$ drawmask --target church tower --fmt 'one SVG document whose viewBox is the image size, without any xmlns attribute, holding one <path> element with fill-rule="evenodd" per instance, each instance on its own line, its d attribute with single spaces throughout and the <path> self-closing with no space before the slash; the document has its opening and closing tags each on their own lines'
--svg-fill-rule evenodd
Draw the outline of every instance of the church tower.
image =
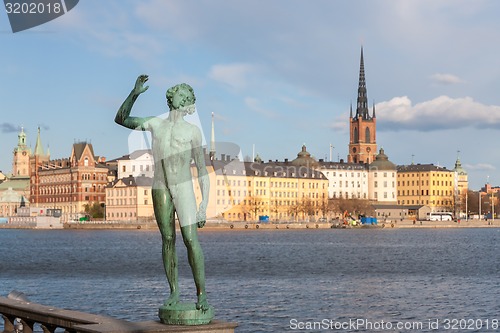
<svg viewBox="0 0 500 333">
<path fill-rule="evenodd" d="M 350 115 L 349 119 L 350 125 L 350 137 L 348 159 L 348 163 L 370 163 L 374 161 L 377 154 L 376 135 L 376 126 L 375 105 L 373 105 L 373 111 L 371 117 L 369 113 L 364 66 L 363 52 L 363 48 L 361 48 L 360 67 L 356 113 L 353 117 L 352 104 L 350 108 Z"/>
<path fill-rule="evenodd" d="M 18 135 L 18 143 L 13 152 L 12 176 L 17 177 L 29 177 L 30 167 L 30 161 L 31 149 L 27 145 L 27 136 L 22 127 L 21 131 Z"/>
</svg>

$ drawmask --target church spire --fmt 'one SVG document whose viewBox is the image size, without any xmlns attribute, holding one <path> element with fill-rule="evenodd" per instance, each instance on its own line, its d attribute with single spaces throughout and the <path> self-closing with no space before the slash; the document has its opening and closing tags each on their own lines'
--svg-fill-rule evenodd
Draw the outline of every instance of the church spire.
<svg viewBox="0 0 500 333">
<path fill-rule="evenodd" d="M 40 132 L 40 127 L 38 127 L 38 133 L 36 142 L 35 146 L 35 150 L 34 155 L 37 156 L 44 156 L 43 148 L 42 146 Z"/>
<path fill-rule="evenodd" d="M 26 142 L 26 137 L 27 137 L 23 127 L 21 127 L 21 131 L 18 135 L 18 147 L 21 148 L 25 148 L 27 147 Z"/>
<path fill-rule="evenodd" d="M 359 77 L 358 92 L 357 103 L 356 118 L 370 119 L 368 111 L 367 93 L 365 75 L 364 64 L 363 51 L 363 47 L 361 47 L 360 66 Z"/>
<path fill-rule="evenodd" d="M 215 160 L 216 152 L 215 144 L 215 140 L 214 121 L 214 114 L 212 111 L 212 115 L 211 132 L 211 137 L 210 148 L 209 157 L 211 161 Z"/>
</svg>

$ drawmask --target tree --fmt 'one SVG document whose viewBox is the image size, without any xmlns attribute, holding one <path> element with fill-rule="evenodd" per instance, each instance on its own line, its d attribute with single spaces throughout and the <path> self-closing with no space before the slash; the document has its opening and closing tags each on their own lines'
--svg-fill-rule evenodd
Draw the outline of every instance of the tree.
<svg viewBox="0 0 500 333">
<path fill-rule="evenodd" d="M 294 217 L 294 218 L 297 223 L 298 219 L 298 215 L 300 211 L 300 204 L 298 200 L 293 200 L 295 201 L 292 201 L 290 206 L 288 208 L 288 214 Z"/>
<path fill-rule="evenodd" d="M 336 199 L 331 199 L 329 204 L 333 211 L 338 213 L 342 215 L 346 212 L 353 215 L 353 217 L 357 217 L 358 214 L 365 215 L 369 216 L 374 214 L 374 210 L 369 200 L 357 199 L 334 198 Z"/>
<path fill-rule="evenodd" d="M 84 205 L 84 212 L 90 216 L 92 218 L 103 218 L 104 216 L 104 205 L 102 205 L 98 202 L 88 202 L 90 203 Z"/>
<path fill-rule="evenodd" d="M 309 217 L 314 216 L 316 211 L 314 203 L 311 199 L 307 197 L 303 197 L 298 203 L 298 211 L 302 213 L 303 218 L 304 220 L 307 215 Z"/>
<path fill-rule="evenodd" d="M 330 206 L 329 204 L 329 200 L 327 199 L 323 199 L 319 204 L 319 208 L 318 206 L 320 213 L 321 211 L 322 217 L 326 217 L 328 214 L 328 213 L 332 211 Z"/>
<path fill-rule="evenodd" d="M 250 213 L 250 217 L 251 219 L 253 214 L 254 219 L 258 219 L 258 215 L 262 201 L 260 198 L 254 196 L 251 196 L 247 197 L 247 202 L 245 206 L 244 204 L 243 210 L 245 213 Z"/>
</svg>

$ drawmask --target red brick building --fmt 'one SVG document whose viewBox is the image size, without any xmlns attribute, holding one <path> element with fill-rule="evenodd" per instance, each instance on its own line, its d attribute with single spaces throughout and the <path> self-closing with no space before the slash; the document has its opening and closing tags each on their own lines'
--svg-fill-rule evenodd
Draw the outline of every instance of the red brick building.
<svg viewBox="0 0 500 333">
<path fill-rule="evenodd" d="M 38 164 L 31 176 L 31 205 L 48 208 L 62 209 L 62 221 L 78 218 L 79 214 L 84 213 L 84 205 L 94 203 L 105 204 L 105 188 L 107 184 L 107 177 L 108 169 L 104 163 L 104 158 L 100 158 L 94 155 L 92 144 L 85 142 L 80 142 L 73 145 L 71 155 L 69 159 L 65 159 L 51 160 Z"/>
</svg>

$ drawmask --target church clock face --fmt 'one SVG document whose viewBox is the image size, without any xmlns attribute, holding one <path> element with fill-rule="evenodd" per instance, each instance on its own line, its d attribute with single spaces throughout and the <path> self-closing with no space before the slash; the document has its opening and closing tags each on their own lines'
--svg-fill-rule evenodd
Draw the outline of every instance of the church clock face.
<svg viewBox="0 0 500 333">
<path fill-rule="evenodd" d="M 24 156 L 26 156 L 27 152 L 25 151 L 21 154 Z"/>
<path fill-rule="evenodd" d="M 357 150 L 355 146 L 353 149 L 352 147 L 352 152 L 355 153 L 356 153 Z"/>
<path fill-rule="evenodd" d="M 368 153 L 372 150 L 371 149 L 369 146 L 367 149 L 366 147 L 366 150 Z"/>
</svg>

